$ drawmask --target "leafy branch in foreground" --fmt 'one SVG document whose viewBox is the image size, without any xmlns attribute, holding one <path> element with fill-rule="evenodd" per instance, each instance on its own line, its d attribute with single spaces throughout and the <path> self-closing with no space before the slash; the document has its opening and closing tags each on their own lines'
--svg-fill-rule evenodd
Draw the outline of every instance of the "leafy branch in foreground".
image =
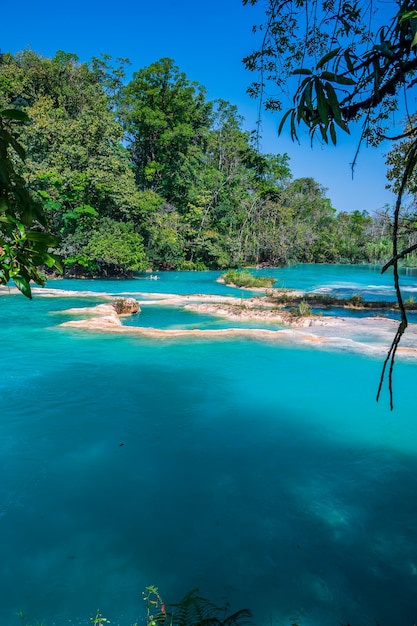
<svg viewBox="0 0 417 626">
<path fill-rule="evenodd" d="M 25 151 L 15 137 L 13 125 L 29 122 L 26 113 L 16 109 L 5 109 L 0 111 L 0 284 L 6 285 L 12 278 L 17 287 L 26 297 L 31 298 L 30 280 L 43 286 L 46 278 L 39 267 L 44 266 L 60 270 L 60 265 L 56 257 L 49 252 L 49 248 L 58 244 L 58 238 L 45 231 L 45 218 L 41 208 L 34 198 L 24 179 L 16 170 L 16 159 L 25 160 Z"/>
<path fill-rule="evenodd" d="M 376 141 L 382 137 L 381 124 L 387 121 L 389 113 L 398 109 L 398 97 L 414 86 L 417 67 L 417 12 L 414 0 L 390 3 L 390 7 L 383 11 L 364 1 L 338 3 L 327 0 L 267 0 L 264 24 L 253 28 L 262 37 L 259 48 L 243 60 L 248 69 L 259 74 L 248 90 L 252 96 L 264 98 L 265 108 L 275 111 L 282 110 L 282 98 L 288 85 L 292 93 L 293 105 L 285 114 L 280 127 L 281 131 L 288 118 L 290 122 L 292 138 L 297 138 L 297 128 L 302 122 L 313 137 L 318 130 L 326 143 L 329 138 L 336 144 L 336 126 L 349 133 L 348 123 L 364 117 L 363 133 Z M 278 87 L 280 95 L 268 96 L 267 90 L 270 85 Z M 243 4 L 256 4 L 259 0 L 243 0 Z"/>
<path fill-rule="evenodd" d="M 408 320 L 406 310 L 401 291 L 399 276 L 399 260 L 405 256 L 411 249 L 409 248 L 398 252 L 398 236 L 400 212 L 403 196 L 409 186 L 412 176 L 417 168 L 417 133 L 416 136 L 410 144 L 406 155 L 404 172 L 402 176 L 396 202 L 394 214 L 393 253 L 391 259 L 385 265 L 382 270 L 384 273 L 391 265 L 393 268 L 395 289 L 401 316 L 401 320 L 391 345 L 384 363 L 377 394 L 377 400 L 379 399 L 385 377 L 386 371 L 388 367 L 388 383 L 391 409 L 393 409 L 393 371 L 396 353 L 401 339 L 408 325 Z M 412 250 L 417 246 L 411 246 Z"/>
<path fill-rule="evenodd" d="M 401 315 L 401 320 L 383 366 L 377 397 L 379 399 L 388 367 L 388 385 L 391 410 L 393 406 L 392 375 L 397 348 L 408 324 L 399 281 L 398 261 L 417 248 L 417 245 L 399 250 L 399 222 L 401 205 L 417 166 L 417 136 L 413 113 L 409 109 L 408 95 L 417 82 L 417 10 L 415 0 L 403 0 L 390 3 L 381 8 L 362 0 L 351 2 L 327 0 L 267 0 L 264 23 L 252 29 L 260 36 L 260 44 L 257 50 L 244 59 L 247 69 L 258 73 L 258 77 L 249 88 L 249 93 L 260 100 L 267 110 L 278 111 L 282 110 L 282 96 L 289 89 L 292 93 L 292 106 L 284 113 L 279 128 L 280 134 L 289 121 L 291 139 L 298 140 L 299 127 L 305 126 L 312 140 L 317 134 L 323 142 L 337 144 L 337 134 L 340 130 L 349 133 L 351 123 L 362 122 L 361 136 L 352 167 L 354 167 L 362 140 L 374 145 L 387 138 L 386 131 L 391 125 L 392 114 L 400 108 L 399 99 L 408 119 L 409 127 L 404 134 L 392 140 L 408 137 L 411 142 L 403 159 L 393 220 L 393 256 L 383 269 L 393 266 L 395 290 Z M 268 96 L 267 90 L 271 84 L 281 95 Z M 259 0 L 242 0 L 244 4 L 256 5 Z"/>
</svg>

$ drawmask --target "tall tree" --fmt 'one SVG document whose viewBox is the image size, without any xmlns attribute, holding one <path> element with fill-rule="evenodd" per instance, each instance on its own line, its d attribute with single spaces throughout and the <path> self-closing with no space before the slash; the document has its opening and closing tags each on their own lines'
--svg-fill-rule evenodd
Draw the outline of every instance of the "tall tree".
<svg viewBox="0 0 417 626">
<path fill-rule="evenodd" d="M 236 107 L 225 101 L 220 100 L 213 103 L 213 111 L 210 130 L 207 134 L 206 146 L 201 164 L 196 173 L 196 177 L 190 195 L 186 215 L 189 226 L 189 234 L 190 258 L 200 261 L 210 266 L 214 264 L 223 267 L 241 263 L 243 259 L 238 253 L 235 241 L 240 223 L 245 214 L 245 207 L 252 183 L 252 173 L 248 162 L 253 151 L 250 145 L 250 135 L 242 130 L 243 119 L 238 114 Z"/>
<path fill-rule="evenodd" d="M 196 82 L 190 82 L 170 58 L 164 58 L 133 74 L 133 78 L 122 92 L 120 102 L 120 114 L 129 137 L 129 149 L 136 168 L 136 179 L 140 190 L 150 189 L 160 194 L 170 203 L 181 209 L 186 204 L 188 191 L 195 171 L 198 167 L 205 144 L 207 131 L 210 125 L 211 104 L 206 101 L 205 89 Z"/>
<path fill-rule="evenodd" d="M 27 110 L 33 123 L 21 129 L 20 138 L 26 149 L 27 159 L 22 173 L 31 186 L 38 191 L 51 228 L 63 238 L 61 249 L 70 259 L 83 258 L 83 250 L 97 226 L 96 219 L 107 217 L 120 222 L 131 221 L 138 212 L 139 197 L 128 153 L 122 145 L 123 129 L 116 120 L 112 102 L 108 97 L 103 86 L 109 82 L 108 76 L 104 79 L 97 67 L 79 63 L 76 55 L 59 51 L 52 59 L 45 59 L 29 50 L 15 56 L 6 55 L 0 69 L 0 98 L 5 102 L 17 102 Z"/>
</svg>

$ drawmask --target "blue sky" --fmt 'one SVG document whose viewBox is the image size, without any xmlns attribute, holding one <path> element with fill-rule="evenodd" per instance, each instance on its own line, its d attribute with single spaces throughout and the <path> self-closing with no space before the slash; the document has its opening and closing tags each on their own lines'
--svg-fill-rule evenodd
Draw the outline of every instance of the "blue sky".
<svg viewBox="0 0 417 626">
<path fill-rule="evenodd" d="M 3 25 L 0 43 L 1 51 L 14 53 L 28 47 L 45 56 L 53 56 L 58 49 L 77 54 L 82 62 L 106 52 L 114 57 L 128 57 L 132 63 L 131 70 L 135 71 L 163 57 L 171 57 L 189 79 L 206 86 L 209 99 L 223 98 L 237 105 L 240 113 L 245 118 L 248 131 L 255 128 L 258 106 L 245 92 L 253 77 L 244 69 L 241 59 L 256 47 L 256 40 L 251 31 L 252 24 L 261 22 L 262 7 L 241 6 L 241 0 L 211 0 L 207 3 L 196 0 L 121 0 L 114 2 L 91 0 L 74 0 L 68 4 L 47 0 L 37 2 L 22 0 L 16 3 L 8 2 L 2 8 Z M 355 154 L 358 136 L 341 138 L 337 147 L 316 144 L 312 149 L 307 137 L 299 145 L 292 142 L 287 133 L 277 136 L 280 115 L 263 115 L 262 152 L 287 153 L 290 157 L 290 164 L 294 177 L 311 176 L 328 189 L 327 194 L 336 209 L 347 211 L 358 209 L 372 212 L 394 202 L 394 195 L 385 189 L 385 174 L 384 153 L 390 148 L 362 148 L 353 179 L 350 166 Z"/>
</svg>

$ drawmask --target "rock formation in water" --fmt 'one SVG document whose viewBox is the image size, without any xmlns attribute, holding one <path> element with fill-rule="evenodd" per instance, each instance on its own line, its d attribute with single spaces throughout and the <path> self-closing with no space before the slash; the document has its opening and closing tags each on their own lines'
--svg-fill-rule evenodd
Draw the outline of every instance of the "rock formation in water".
<svg viewBox="0 0 417 626">
<path fill-rule="evenodd" d="M 115 300 L 112 304 L 115 310 L 118 315 L 129 315 L 140 312 L 140 308 L 139 304 L 137 300 L 133 298 L 120 298 Z"/>
</svg>

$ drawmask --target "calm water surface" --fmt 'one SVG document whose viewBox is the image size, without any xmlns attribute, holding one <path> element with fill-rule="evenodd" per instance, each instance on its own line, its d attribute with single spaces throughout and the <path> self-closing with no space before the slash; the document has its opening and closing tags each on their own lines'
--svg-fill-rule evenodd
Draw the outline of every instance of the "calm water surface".
<svg viewBox="0 0 417 626">
<path fill-rule="evenodd" d="M 0 297 L 0 331 L 2 370 L 0 381 L 0 590 L 0 624 L 20 626 L 17 611 L 22 610 L 32 622 L 44 620 L 46 625 L 87 624 L 98 608 L 115 625 L 145 624 L 141 591 L 149 584 L 157 585 L 167 602 L 174 602 L 195 586 L 215 602 L 229 600 L 232 609 L 253 608 L 256 624 L 355 625 L 410 625 L 417 621 L 417 421 L 414 408 L 417 365 L 398 363 L 395 375 L 396 411 L 390 413 L 386 396 L 379 405 L 374 398 L 382 362 L 354 355 L 278 346 L 252 340 L 165 341 L 93 334 L 59 328 L 65 308 L 95 304 L 96 299 L 35 298 L 31 303 L 18 296 Z M 284 270 L 267 270 L 289 287 L 391 295 L 390 279 L 367 267 L 298 266 Z M 235 293 L 214 281 L 218 272 L 161 274 L 158 282 L 141 276 L 131 281 L 51 281 L 48 286 L 102 292 Z M 224 327 L 228 323 L 180 311 L 151 307 L 143 311 L 143 325 Z M 417 282 L 415 276 L 403 276 L 411 294 Z"/>
<path fill-rule="evenodd" d="M 378 299 L 395 297 L 392 274 L 388 272 L 382 275 L 379 267 L 366 265 L 316 265 L 301 264 L 283 268 L 268 268 L 260 270 L 251 269 L 251 272 L 260 275 L 272 276 L 276 281 L 275 286 L 312 291 L 319 291 L 347 297 L 359 293 L 368 298 Z M 222 272 L 206 271 L 208 272 L 157 272 L 158 280 L 151 280 L 149 273 L 139 273 L 131 280 L 50 280 L 47 286 L 65 289 L 80 289 L 96 291 L 105 291 L 109 293 L 136 292 L 193 294 L 198 293 L 236 295 L 236 290 L 215 282 Z M 401 269 L 401 281 L 406 297 L 417 295 L 417 269 Z M 241 290 L 238 297 L 246 297 L 253 295 Z"/>
</svg>

